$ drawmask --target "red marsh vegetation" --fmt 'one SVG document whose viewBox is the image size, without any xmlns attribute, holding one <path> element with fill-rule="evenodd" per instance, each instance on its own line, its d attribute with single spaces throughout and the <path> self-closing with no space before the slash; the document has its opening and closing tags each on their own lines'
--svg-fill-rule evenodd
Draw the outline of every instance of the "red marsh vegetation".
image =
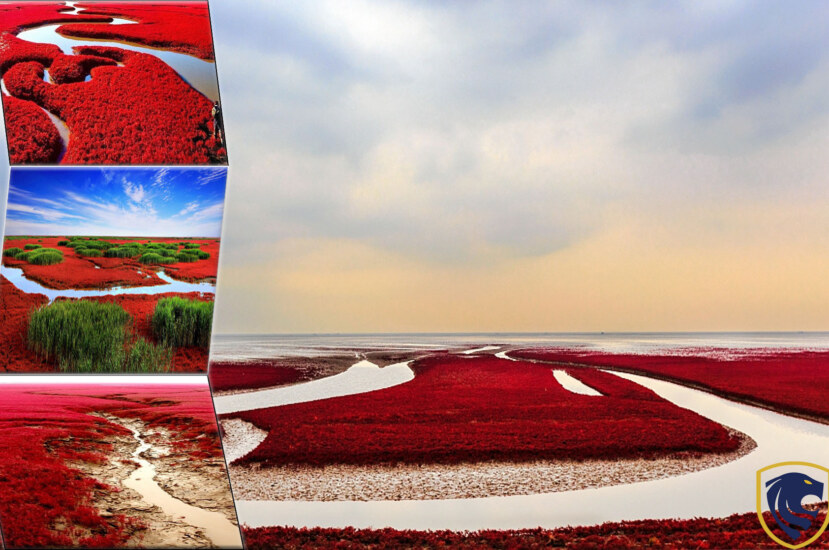
<svg viewBox="0 0 829 550">
<path fill-rule="evenodd" d="M 222 391 L 282 386 L 308 380 L 304 373 L 294 368 L 280 366 L 279 361 L 262 360 L 247 362 L 217 362 L 211 361 L 209 371 L 210 384 L 214 391 Z"/>
<path fill-rule="evenodd" d="M 226 391 L 275 387 L 310 381 L 338 374 L 345 371 L 357 361 L 353 354 L 316 357 L 287 357 L 238 361 L 223 361 L 211 360 L 209 370 L 210 383 L 214 391 Z"/>
<path fill-rule="evenodd" d="M 197 464 L 204 457 L 221 456 L 221 449 L 208 386 L 143 384 L 127 386 L 78 384 L 66 385 L 45 384 L 34 381 L 30 384 L 0 384 L 0 512 L 6 544 L 11 547 L 111 547 L 124 545 L 131 531 L 140 526 L 135 519 L 121 514 L 106 514 L 95 507 L 95 494 L 117 492 L 118 488 L 106 485 L 87 475 L 78 467 L 82 464 L 102 464 L 121 457 L 112 457 L 114 436 L 131 434 L 125 428 L 89 413 L 106 413 L 123 418 L 141 419 L 147 425 L 146 441 L 162 438 L 161 429 L 175 440 L 174 449 L 181 455 L 180 462 Z"/>
<path fill-rule="evenodd" d="M 682 453 L 694 454 L 733 451 L 740 443 L 721 426 L 665 400 L 647 389 L 613 375 L 590 369 L 568 369 L 571 375 L 604 394 L 598 398 L 568 392 L 555 379 L 549 367 L 521 361 L 512 361 L 490 357 L 461 357 L 450 355 L 438 355 L 413 362 L 414 380 L 392 388 L 338 398 L 231 414 L 268 431 L 267 439 L 241 462 L 271 465 L 296 464 L 458 463 L 467 461 L 654 457 Z"/>
<path fill-rule="evenodd" d="M 744 513 L 722 518 L 701 518 L 689 520 L 645 520 L 602 524 L 597 526 L 560 528 L 554 530 L 536 529 L 505 531 L 489 530 L 473 532 L 439 531 L 403 531 L 392 529 L 352 529 L 269 527 L 243 529 L 247 548 L 251 550 L 278 548 L 289 550 L 310 549 L 367 550 L 395 550 L 401 548 L 442 548 L 508 550 L 535 550 L 545 548 L 565 548 L 575 550 L 602 549 L 610 550 L 623 549 L 654 548 L 677 550 L 688 549 L 728 548 L 732 549 L 781 548 L 763 530 L 755 513 Z M 808 548 L 829 548 L 829 537 L 824 536 Z M 774 526 L 778 537 L 785 537 L 767 512 L 766 523 Z M 827 514 L 823 509 L 815 523 L 821 524 Z"/>
<path fill-rule="evenodd" d="M 14 162 L 22 164 L 39 163 L 56 163 L 63 147 L 59 132 L 46 113 L 36 105 L 31 102 L 4 95 L 4 107 L 6 123 L 8 128 L 27 128 L 26 132 L 9 131 L 9 134 L 14 134 L 14 139 L 8 139 L 9 153 Z"/>
<path fill-rule="evenodd" d="M 706 349 L 686 350 L 682 355 L 636 354 L 617 354 L 592 351 L 554 348 L 550 349 L 528 349 L 509 352 L 512 357 L 561 363 L 571 363 L 612 368 L 649 375 L 694 386 L 725 397 L 759 405 L 788 414 L 793 413 L 825 422 L 829 421 L 829 402 L 826 398 L 829 393 L 829 351 L 757 350 L 718 352 Z"/>
<path fill-rule="evenodd" d="M 79 2 L 76 7 L 83 10 L 84 15 L 98 15 L 130 19 L 137 24 L 122 25 L 68 24 L 62 25 L 59 32 L 66 36 L 125 41 L 184 53 L 209 61 L 214 59 L 213 47 L 207 2 L 200 1 L 190 2 L 175 2 L 155 1 L 151 3 L 131 2 Z"/>
<path fill-rule="evenodd" d="M 205 164 L 226 162 L 226 151 L 213 137 L 212 102 L 189 84 L 172 68 L 156 56 L 115 47 L 77 46 L 69 56 L 54 44 L 39 44 L 20 39 L 17 34 L 28 28 L 54 23 L 73 23 L 58 28 L 58 32 L 75 37 L 102 38 L 143 44 L 191 54 L 208 60 L 213 58 L 207 2 L 88 4 L 96 13 L 69 14 L 70 8 L 62 3 L 20 2 L 0 5 L 0 72 L 9 93 L 2 94 L 7 115 L 7 133 L 12 163 L 55 163 L 63 150 L 63 144 L 55 141 L 55 127 L 43 111 L 48 111 L 66 124 L 70 138 L 60 162 L 64 164 Z M 127 25 L 106 25 L 114 16 L 130 18 L 137 23 Z M 31 107 L 41 110 L 42 116 Z"/>
</svg>

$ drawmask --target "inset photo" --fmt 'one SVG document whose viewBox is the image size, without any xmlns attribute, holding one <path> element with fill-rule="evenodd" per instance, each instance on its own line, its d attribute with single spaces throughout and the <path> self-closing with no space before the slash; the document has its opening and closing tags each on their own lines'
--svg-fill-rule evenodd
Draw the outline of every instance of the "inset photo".
<svg viewBox="0 0 829 550">
<path fill-rule="evenodd" d="M 6 548 L 104 547 L 111 548 L 242 548 L 241 538 L 207 380 L 205 376 L 30 376 L 0 376 L 0 516 Z"/>
<path fill-rule="evenodd" d="M 207 1 L 58 2 L 16 1 L 0 3 L 0 73 L 10 161 L 13 165 L 48 164 L 70 164 L 189 165 L 228 164 L 208 5 Z"/>
<path fill-rule="evenodd" d="M 205 372 L 208 363 L 226 181 L 226 168 L 12 168 L 0 281 L 0 371 L 114 373 Z"/>
</svg>

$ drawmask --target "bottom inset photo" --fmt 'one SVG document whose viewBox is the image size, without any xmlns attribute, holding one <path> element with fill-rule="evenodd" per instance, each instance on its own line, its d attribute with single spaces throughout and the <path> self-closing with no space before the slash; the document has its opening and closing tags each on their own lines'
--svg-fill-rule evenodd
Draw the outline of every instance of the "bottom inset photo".
<svg viewBox="0 0 829 550">
<path fill-rule="evenodd" d="M 0 378 L 0 519 L 6 548 L 102 547 L 185 548 L 243 548 L 208 382 L 206 376 L 99 376 L 19 375 Z"/>
</svg>

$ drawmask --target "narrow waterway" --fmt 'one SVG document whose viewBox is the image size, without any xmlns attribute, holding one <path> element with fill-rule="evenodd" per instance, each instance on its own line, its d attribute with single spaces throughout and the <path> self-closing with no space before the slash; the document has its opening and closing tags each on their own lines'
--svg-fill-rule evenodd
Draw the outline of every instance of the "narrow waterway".
<svg viewBox="0 0 829 550">
<path fill-rule="evenodd" d="M 172 68 L 187 82 L 194 88 L 213 101 L 219 98 L 217 76 L 214 62 L 206 61 L 191 55 L 119 41 L 78 38 L 63 36 L 55 30 L 63 24 L 49 24 L 28 28 L 17 35 L 20 39 L 35 43 L 44 43 L 57 45 L 66 55 L 73 55 L 72 48 L 84 45 L 95 46 L 114 47 L 136 52 L 149 54 L 159 58 Z M 131 20 L 120 18 L 114 18 L 114 23 L 89 23 L 105 25 L 134 24 Z"/>
<path fill-rule="evenodd" d="M 214 397 L 214 403 L 217 414 L 225 414 L 313 401 L 341 396 L 358 394 L 391 387 L 410 381 L 414 378 L 414 373 L 409 367 L 410 361 L 394 364 L 381 368 L 377 365 L 366 360 L 360 360 L 344 372 L 336 375 L 300 384 L 260 391 Z"/>
<path fill-rule="evenodd" d="M 593 388 L 583 383 L 582 381 L 575 378 L 563 370 L 556 369 L 552 371 L 555 378 L 563 388 L 573 393 L 590 396 L 602 396 L 602 394 Z"/>
<path fill-rule="evenodd" d="M 470 355 L 482 352 L 488 351 L 492 351 L 500 348 L 500 346 L 487 345 L 489 346 L 485 346 L 473 349 L 463 351 L 461 354 L 466 355 Z"/>
<path fill-rule="evenodd" d="M 110 422 L 117 423 L 131 431 L 138 445 L 132 455 L 132 459 L 139 464 L 139 468 L 133 471 L 129 477 L 123 481 L 125 486 L 138 492 L 144 501 L 152 505 L 158 506 L 166 515 L 178 521 L 200 528 L 215 546 L 223 548 L 241 548 L 241 541 L 239 528 L 228 519 L 224 514 L 192 506 L 174 497 L 165 491 L 155 480 L 156 467 L 144 458 L 144 454 L 152 450 L 153 446 L 144 440 L 141 433 L 130 423 L 115 420 L 109 417 Z"/>
<path fill-rule="evenodd" d="M 39 294 L 46 295 L 50 303 L 57 298 L 84 298 L 114 295 L 123 295 L 140 294 L 149 295 L 167 293 L 188 293 L 195 292 L 205 294 L 215 294 L 215 284 L 207 282 L 200 282 L 194 283 L 176 280 L 170 277 L 162 270 L 157 272 L 158 277 L 162 279 L 164 284 L 137 287 L 119 286 L 101 290 L 76 290 L 72 289 L 60 290 L 47 288 L 36 281 L 30 279 L 25 276 L 22 268 L 12 267 L 3 265 L 0 271 L 15 287 L 28 294 Z"/>
<path fill-rule="evenodd" d="M 725 517 L 731 514 L 750 512 L 755 508 L 755 474 L 758 469 L 783 461 L 801 461 L 829 465 L 829 426 L 730 401 L 695 389 L 647 377 L 615 372 L 611 373 L 646 387 L 675 404 L 748 435 L 756 441 L 758 447 L 746 456 L 718 467 L 664 479 L 599 488 L 531 495 L 461 499 L 352 502 L 348 501 L 255 501 L 237 500 L 237 508 L 241 522 L 252 526 L 278 525 L 335 527 L 474 530 L 487 529 L 553 528 L 571 525 L 593 525 L 611 521 L 707 517 Z"/>
</svg>

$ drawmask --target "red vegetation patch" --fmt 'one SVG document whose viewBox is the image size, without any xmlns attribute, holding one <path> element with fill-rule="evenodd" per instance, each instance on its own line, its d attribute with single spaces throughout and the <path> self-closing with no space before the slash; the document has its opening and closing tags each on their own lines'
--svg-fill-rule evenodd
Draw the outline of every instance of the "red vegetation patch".
<svg viewBox="0 0 829 550">
<path fill-rule="evenodd" d="M 71 22 L 109 22 L 111 18 L 93 15 L 83 16 L 64 13 L 72 10 L 61 2 L 12 2 L 0 4 L 0 73 L 4 72 L 10 67 L 16 63 L 24 61 L 37 61 L 48 66 L 54 58 L 62 53 L 58 46 L 51 44 L 41 44 L 29 42 L 17 38 L 16 34 L 28 28 L 47 24 Z"/>
<path fill-rule="evenodd" d="M 226 391 L 246 389 L 255 389 L 282 386 L 333 376 L 344 372 L 356 362 L 354 354 L 347 355 L 333 355 L 317 357 L 282 357 L 278 358 L 234 361 L 211 361 L 208 369 L 211 385 L 214 391 Z M 372 357 L 379 364 L 386 364 L 382 360 Z"/>
<path fill-rule="evenodd" d="M 109 22 L 111 18 L 98 16 L 82 16 L 64 13 L 72 10 L 63 2 L 5 2 L 0 5 L 0 35 L 3 39 L 16 34 L 27 28 L 52 23 L 75 22 L 79 20 Z M 0 50 L 0 70 L 4 67 L 2 63 L 10 53 L 8 49 L 4 48 Z M 55 46 L 49 45 L 50 49 L 60 49 Z"/>
<path fill-rule="evenodd" d="M 177 448 L 184 461 L 199 461 L 191 455 L 198 453 L 221 456 L 221 449 L 208 386 L 155 386 L 147 384 L 125 387 L 106 385 L 85 385 L 81 382 L 76 385 L 0 385 L 0 510 L 6 544 L 12 547 L 105 547 L 124 546 L 128 537 L 128 527 L 141 526 L 136 520 L 122 515 L 102 517 L 94 505 L 95 493 L 118 491 L 93 479 L 71 465 L 80 462 L 103 464 L 113 449 L 112 436 L 130 434 L 127 429 L 86 413 L 104 412 L 123 418 L 139 418 L 155 429 L 166 428 L 181 445 Z M 66 529 L 58 530 L 55 525 L 65 525 Z"/>
<path fill-rule="evenodd" d="M 301 371 L 293 368 L 280 366 L 279 360 L 266 361 L 266 360 L 246 362 L 211 362 L 209 369 L 210 384 L 214 391 L 221 391 L 282 386 L 312 379 Z"/>
<path fill-rule="evenodd" d="M 6 72 L 4 79 L 10 94 L 19 98 L 31 100 L 54 114 L 68 125 L 71 135 L 67 150 L 61 162 L 65 164 L 205 164 L 213 162 L 207 142 L 211 135 L 211 101 L 190 86 L 170 67 L 155 56 L 114 48 L 89 46 L 74 48 L 77 54 L 106 58 L 123 64 L 123 66 L 100 66 L 93 68 L 91 81 L 52 85 L 43 80 L 43 65 L 35 62 L 18 63 Z"/>
<path fill-rule="evenodd" d="M 215 281 L 218 273 L 218 263 L 220 247 L 220 241 L 217 239 L 186 239 L 190 242 L 201 244 L 200 250 L 210 254 L 209 258 L 192 263 L 179 263 L 165 266 L 165 271 L 171 278 L 183 281 L 193 282 L 209 280 Z M 153 239 L 155 241 L 164 242 L 168 239 Z M 176 242 L 181 239 L 169 239 L 170 242 Z"/>
<path fill-rule="evenodd" d="M 611 367 L 635 373 L 644 373 L 702 388 L 722 396 L 768 407 L 786 413 L 793 413 L 829 421 L 829 402 L 826 398 L 829 393 L 829 351 L 775 351 L 769 350 L 753 351 L 731 356 L 718 356 L 709 350 L 689 351 L 689 355 L 651 355 L 617 354 L 567 349 L 526 349 L 509 353 L 513 357 L 545 361 Z"/>
<path fill-rule="evenodd" d="M 56 368 L 45 363 L 27 349 L 26 340 L 28 321 L 28 315 L 31 310 L 47 303 L 48 299 L 41 294 L 33 295 L 24 293 L 18 289 L 0 274 L 0 371 L 23 372 L 52 371 Z"/>
<path fill-rule="evenodd" d="M 91 74 L 92 69 L 99 66 L 113 66 L 117 64 L 114 60 L 102 57 L 87 55 L 63 55 L 57 57 L 50 67 L 50 76 L 51 80 L 58 84 L 64 84 L 76 82 L 82 82 L 87 76 Z"/>
<path fill-rule="evenodd" d="M 57 31 L 61 34 L 72 37 L 114 40 L 131 42 L 192 55 L 211 62 L 214 56 L 208 6 L 207 2 L 169 2 L 155 1 L 147 4 L 136 2 L 79 2 L 76 6 L 83 11 L 83 15 L 100 15 L 134 20 L 137 24 L 118 25 L 70 24 L 61 26 Z"/>
<path fill-rule="evenodd" d="M 8 130 L 7 137 L 9 152 L 12 162 L 25 164 L 34 163 L 56 163 L 63 148 L 61 137 L 53 122 L 45 112 L 33 103 L 3 95 L 3 106 Z"/>
<path fill-rule="evenodd" d="M 489 530 L 473 532 L 437 531 L 401 531 L 393 529 L 348 529 L 271 527 L 242 529 L 248 550 L 279 548 L 287 550 L 311 549 L 366 550 L 395 550 L 401 548 L 437 548 L 519 550 L 535 550 L 543 548 L 567 548 L 572 550 L 657 548 L 684 549 L 730 548 L 735 549 L 780 548 L 762 529 L 755 513 L 745 513 L 724 518 L 681 520 L 646 520 L 603 524 L 598 526 L 561 528 L 553 530 L 538 529 L 506 531 Z M 808 548 L 829 548 L 829 537 L 823 537 Z M 825 509 L 814 523 L 820 524 L 826 516 Z M 767 523 L 772 524 L 771 516 L 767 513 Z"/>
<path fill-rule="evenodd" d="M 226 162 L 226 153 L 212 137 L 212 102 L 182 79 L 177 72 L 155 56 L 121 49 L 91 46 L 74 48 L 76 55 L 67 57 L 56 45 L 31 43 L 15 36 L 26 28 L 53 23 L 70 23 L 59 29 L 92 37 L 110 37 L 165 47 L 212 60 L 212 43 L 206 2 L 153 4 L 127 3 L 89 4 L 104 15 L 63 13 L 71 8 L 61 3 L 27 2 L 0 5 L 0 73 L 10 94 L 19 100 L 28 100 L 32 108 L 43 108 L 65 122 L 70 132 L 69 144 L 60 162 L 66 164 L 202 164 Z M 26 118 L 17 113 L 14 124 L 7 118 L 7 135 L 12 151 L 12 164 L 57 162 L 54 141 L 33 139 L 30 134 L 42 134 L 46 126 L 42 117 L 33 118 L 31 107 Z M 140 22 L 127 25 L 102 25 L 118 14 Z M 49 68 L 54 84 L 43 80 L 44 68 Z M 8 105 L 10 97 L 3 93 L 4 104 Z M 94 78 L 83 82 L 88 74 Z"/>
<path fill-rule="evenodd" d="M 736 449 L 739 443 L 723 427 L 658 397 L 651 391 L 613 375 L 589 369 L 570 369 L 572 374 L 604 395 L 596 398 L 568 392 L 557 383 L 549 367 L 488 357 L 461 358 L 456 356 L 440 355 L 414 362 L 415 380 L 395 387 L 352 396 L 232 414 L 270 432 L 264 442 L 241 461 L 271 464 L 386 463 L 454 463 L 467 461 L 649 457 L 678 453 L 726 452 Z"/>
</svg>

